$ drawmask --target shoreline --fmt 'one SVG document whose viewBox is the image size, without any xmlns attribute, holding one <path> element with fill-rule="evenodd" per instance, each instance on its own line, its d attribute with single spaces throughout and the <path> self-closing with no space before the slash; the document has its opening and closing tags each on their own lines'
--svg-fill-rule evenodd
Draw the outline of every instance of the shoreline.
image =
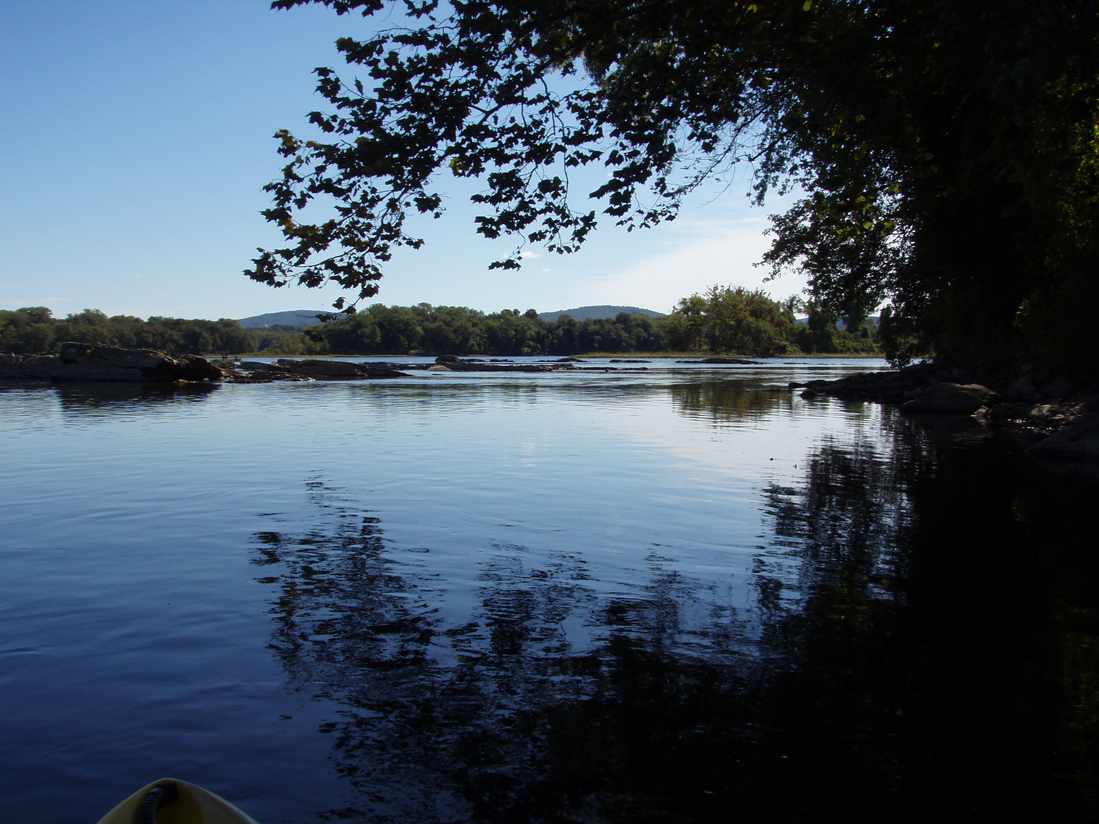
<svg viewBox="0 0 1099 824">
<path fill-rule="evenodd" d="M 758 356 L 729 352 L 692 352 L 688 351 L 646 352 L 609 352 L 597 351 L 580 353 L 573 355 L 545 354 L 521 355 L 468 354 L 455 356 L 470 359 L 492 359 L 533 358 L 554 359 L 564 357 L 603 359 L 647 359 L 651 360 L 700 359 L 714 357 L 737 358 L 765 361 L 783 359 L 884 359 L 884 353 L 810 353 Z M 238 354 L 204 353 L 200 357 L 216 360 L 235 360 L 262 358 L 277 359 L 383 358 L 413 357 L 434 359 L 440 356 L 433 353 L 334 353 L 316 354 L 251 352 Z"/>
<path fill-rule="evenodd" d="M 963 382 L 968 376 L 927 363 L 896 370 L 860 373 L 837 379 L 789 383 L 790 390 L 802 389 L 801 397 L 808 399 L 824 396 L 897 405 L 904 414 L 926 419 L 970 418 L 991 431 L 1001 432 L 1016 439 L 1032 457 L 1078 468 L 1090 474 L 1099 474 L 1099 387 L 1076 388 L 1058 380 L 1037 388 L 1025 377 L 995 388 L 975 382 Z"/>
</svg>

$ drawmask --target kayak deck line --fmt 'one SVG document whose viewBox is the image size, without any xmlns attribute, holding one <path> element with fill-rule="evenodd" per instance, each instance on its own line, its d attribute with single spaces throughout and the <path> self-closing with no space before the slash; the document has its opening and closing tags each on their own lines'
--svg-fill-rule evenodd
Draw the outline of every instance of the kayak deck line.
<svg viewBox="0 0 1099 824">
<path fill-rule="evenodd" d="M 163 778 L 146 785 L 118 804 L 99 820 L 98 824 L 258 824 L 252 818 L 229 802 L 212 792 L 189 782 L 173 778 Z"/>
</svg>

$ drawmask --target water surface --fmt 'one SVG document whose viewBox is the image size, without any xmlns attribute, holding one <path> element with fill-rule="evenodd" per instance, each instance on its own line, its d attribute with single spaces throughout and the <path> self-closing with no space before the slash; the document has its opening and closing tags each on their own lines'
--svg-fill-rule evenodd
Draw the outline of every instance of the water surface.
<svg viewBox="0 0 1099 824">
<path fill-rule="evenodd" d="M 928 426 L 876 404 L 801 399 L 786 383 L 882 365 L 840 360 L 772 362 L 752 367 L 655 366 L 651 370 L 534 375 L 433 373 L 396 381 L 143 389 L 129 386 L 0 387 L 0 808 L 10 820 L 89 821 L 148 779 L 173 774 L 211 787 L 267 823 L 340 819 L 383 821 L 716 821 L 761 812 L 776 820 L 811 820 L 840 811 L 849 819 L 902 818 L 950 807 L 968 815 L 1027 810 L 1079 815 L 1094 813 L 1099 697 L 1095 560 L 1087 508 L 1096 490 L 1030 470 L 1017 449 L 970 425 Z"/>
</svg>

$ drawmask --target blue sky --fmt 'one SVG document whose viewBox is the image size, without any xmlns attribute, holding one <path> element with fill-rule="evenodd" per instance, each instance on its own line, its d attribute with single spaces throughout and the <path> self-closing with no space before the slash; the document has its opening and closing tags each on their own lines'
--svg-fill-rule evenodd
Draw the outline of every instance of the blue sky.
<svg viewBox="0 0 1099 824">
<path fill-rule="evenodd" d="M 43 304 L 61 316 L 90 306 L 113 314 L 236 317 L 284 309 L 328 307 L 339 291 L 292 286 L 275 290 L 243 277 L 257 246 L 275 244 L 277 236 L 258 213 L 269 204 L 261 187 L 277 175 L 280 164 L 271 136 L 277 128 L 306 132 L 305 114 L 323 103 L 314 93 L 314 66 L 344 67 L 332 45 L 337 36 L 367 32 L 370 22 L 314 7 L 274 13 L 264 0 L 106 0 L 96 2 L 0 1 L 0 108 L 0 157 L 4 157 L 0 182 L 0 309 Z M 699 193 L 675 223 L 650 231 L 628 234 L 608 225 L 595 234 L 581 253 L 563 258 L 534 249 L 520 272 L 489 271 L 488 264 L 512 243 L 492 244 L 472 232 L 472 209 L 456 189 L 448 186 L 447 215 L 425 229 L 426 248 L 397 256 L 388 267 L 377 302 L 464 305 L 489 311 L 508 308 L 549 310 L 587 304 L 627 304 L 668 311 L 677 298 L 717 282 L 757 287 L 764 273 L 752 265 L 764 248 L 765 211 L 751 208 L 744 194 L 746 176 L 724 192 Z M 764 286 L 778 298 L 800 292 L 805 283 L 791 276 Z"/>
</svg>

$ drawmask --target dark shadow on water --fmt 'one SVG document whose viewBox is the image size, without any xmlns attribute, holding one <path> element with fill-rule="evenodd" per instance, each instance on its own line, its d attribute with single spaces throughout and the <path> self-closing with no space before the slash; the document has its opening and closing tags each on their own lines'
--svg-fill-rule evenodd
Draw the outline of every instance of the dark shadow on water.
<svg viewBox="0 0 1099 824">
<path fill-rule="evenodd" d="M 877 453 L 868 441 L 821 443 L 808 462 L 805 483 L 789 489 L 773 486 L 767 491 L 775 541 L 759 560 L 760 602 L 769 613 L 764 644 L 789 669 L 776 671 L 772 687 L 815 709 L 809 727 L 821 739 L 840 743 L 839 753 L 858 754 L 866 780 L 862 795 L 874 787 L 908 816 L 933 815 L 936 808 L 979 819 L 995 814 L 1017 821 L 1024 814 L 1056 821 L 1094 816 L 1099 775 L 1099 614 L 1096 588 L 1099 572 L 1087 511 L 1097 489 L 1048 477 L 1027 464 L 1016 448 L 956 427 L 930 428 L 890 413 L 884 421 L 891 437 L 889 451 Z"/>
<path fill-rule="evenodd" d="M 681 573 L 672 558 L 652 555 L 633 595 L 602 595 L 579 548 L 535 559 L 520 545 L 486 552 L 461 608 L 444 609 L 446 587 L 429 554 L 389 547 L 382 522 L 318 480 L 310 483 L 316 521 L 306 530 L 258 532 L 253 549 L 259 582 L 272 587 L 272 646 L 292 687 L 335 709 L 318 733 L 332 736 L 333 766 L 358 793 L 354 808 L 318 810 L 324 817 L 417 822 L 454 821 L 724 821 L 756 814 L 772 821 L 978 819 L 1027 815 L 1082 820 L 1096 812 L 1099 745 L 1099 578 L 1088 517 L 1095 490 L 1060 484 L 1026 470 L 1013 450 L 989 441 L 962 442 L 886 414 L 886 440 L 821 441 L 810 456 L 801 481 L 765 490 L 769 535 L 755 558 L 754 603 L 737 609 L 713 597 L 708 582 Z M 710 395 L 704 389 L 671 395 L 677 404 L 741 409 L 738 393 Z"/>
</svg>

